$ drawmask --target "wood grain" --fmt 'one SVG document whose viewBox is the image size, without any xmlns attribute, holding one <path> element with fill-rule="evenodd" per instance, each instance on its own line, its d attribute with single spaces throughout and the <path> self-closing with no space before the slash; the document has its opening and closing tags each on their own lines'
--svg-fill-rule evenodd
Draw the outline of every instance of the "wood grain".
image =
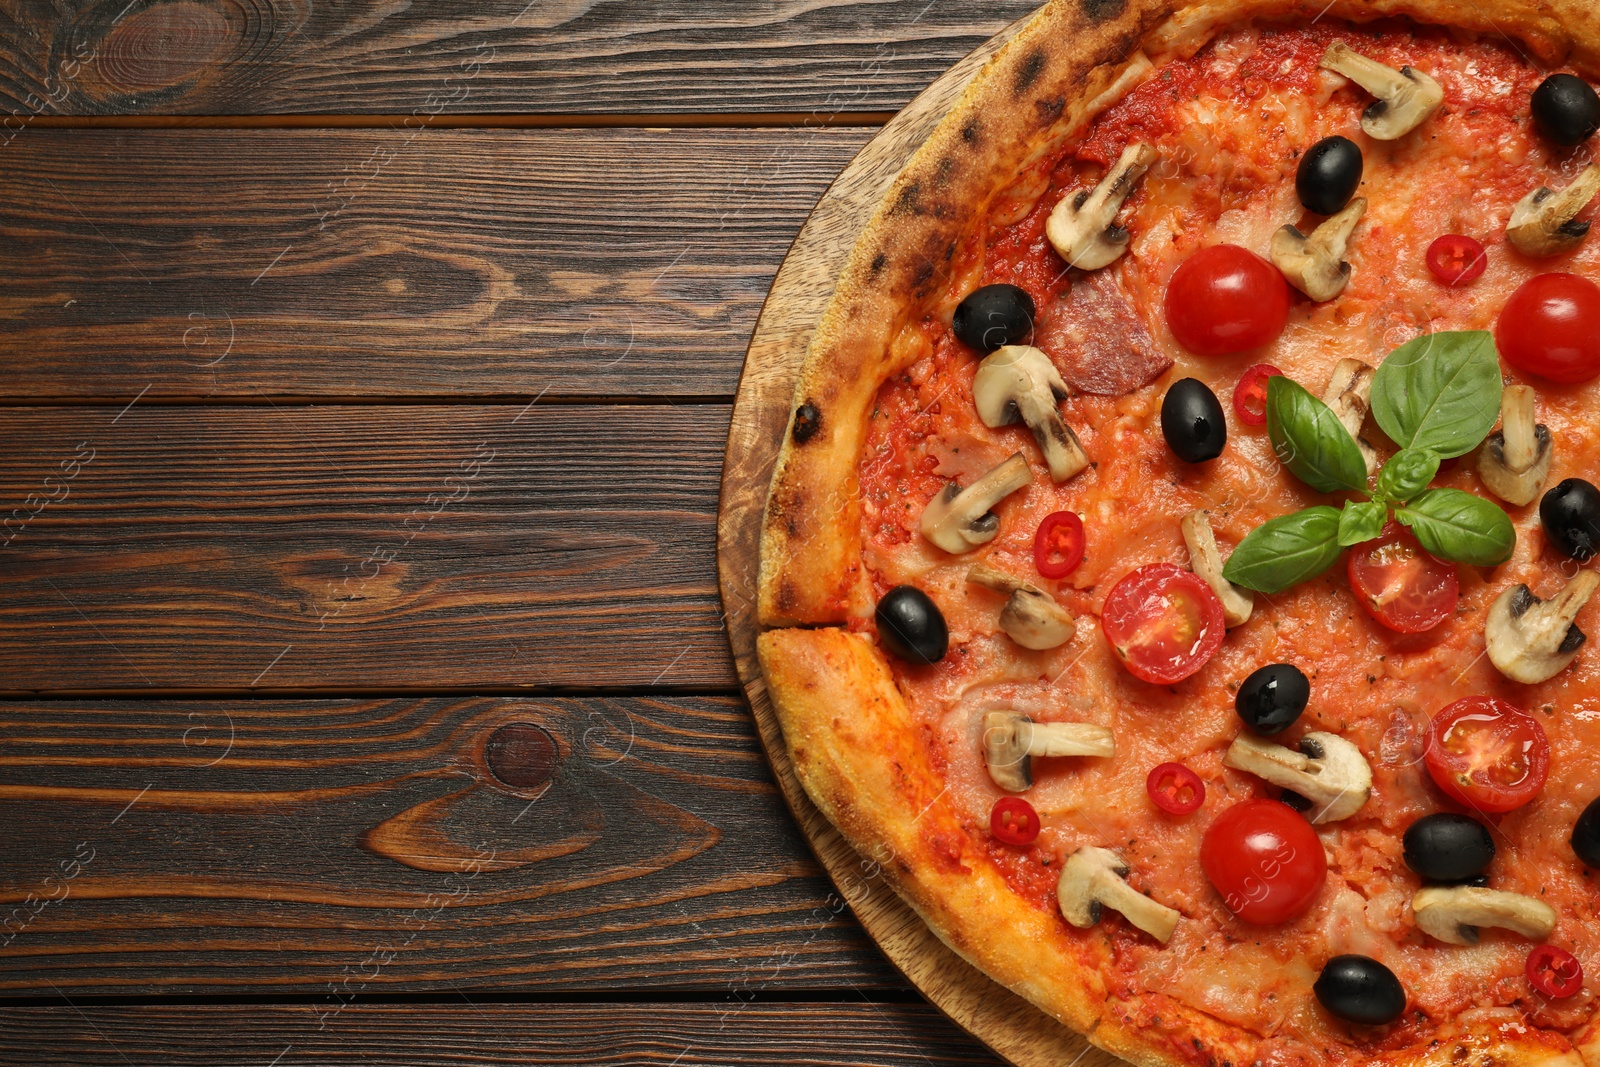
<svg viewBox="0 0 1600 1067">
<path fill-rule="evenodd" d="M 869 135 L 858 129 L 783 130 L 275 131 L 32 131 L 5 150 L 0 179 L 0 256 L 7 282 L 0 296 L 0 399 L 176 397 L 460 397 L 732 396 L 748 337 L 778 262 L 820 193 Z"/>
<path fill-rule="evenodd" d="M 74 114 L 198 113 L 219 114 L 324 113 L 447 114 L 465 112 L 817 112 L 897 110 L 950 64 L 1035 5 L 1031 0 L 1002 0 L 977 8 L 957 0 L 829 0 L 722 0 L 672 5 L 586 0 L 502 0 L 463 7 L 441 0 L 389 5 L 284 5 L 255 0 L 105 0 L 87 4 L 43 1 L 7 6 L 0 20 L 0 114 L 11 113 L 13 129 L 35 112 Z"/>
<path fill-rule="evenodd" d="M 760 992 L 836 987 L 903 988 L 816 868 L 778 796 L 742 700 L 713 698 L 476 699 L 42 702 L 0 706 L 0 990 L 9 996 L 275 993 L 320 997 L 318 1011 L 336 1011 L 361 994 L 459 989 L 541 990 L 700 989 L 746 999 Z M 548 782 L 530 787 L 507 785 L 490 774 L 483 753 L 489 739 L 510 726 L 544 731 L 558 752 Z"/>
<path fill-rule="evenodd" d="M 734 682 L 712 571 L 717 470 L 729 412 L 721 405 L 605 407 L 147 407 L 141 402 L 126 408 L 13 409 L 0 423 L 0 690 L 298 687 L 368 690 L 401 687 L 726 687 Z"/>
</svg>

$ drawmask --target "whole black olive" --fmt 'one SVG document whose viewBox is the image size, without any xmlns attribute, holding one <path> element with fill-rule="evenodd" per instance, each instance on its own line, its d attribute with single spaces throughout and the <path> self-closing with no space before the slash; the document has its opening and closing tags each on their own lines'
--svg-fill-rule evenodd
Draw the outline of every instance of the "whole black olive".
<svg viewBox="0 0 1600 1067">
<path fill-rule="evenodd" d="M 1588 867 L 1600 870 L 1600 798 L 1596 798 L 1584 811 L 1576 821 L 1570 840 L 1571 845 L 1578 858 Z"/>
<path fill-rule="evenodd" d="M 1398 978 L 1387 966 L 1367 956 L 1348 954 L 1336 956 L 1329 960 L 1314 984 L 1313 991 L 1324 1008 L 1341 1019 L 1365 1025 L 1380 1025 L 1392 1022 L 1405 1011 L 1406 993 Z"/>
<path fill-rule="evenodd" d="M 1227 432 L 1223 410 L 1213 391 L 1198 379 L 1186 378 L 1173 384 L 1165 395 L 1161 412 L 1161 426 L 1166 442 L 1174 453 L 1185 462 L 1198 463 L 1216 458 L 1225 447 Z"/>
<path fill-rule="evenodd" d="M 1031 333 L 1036 312 L 1035 302 L 1026 291 L 1016 286 L 1002 283 L 982 287 L 969 294 L 956 308 L 952 323 L 955 334 L 962 343 L 987 354 L 1006 345 L 1021 343 Z"/>
<path fill-rule="evenodd" d="M 1592 484 L 1582 479 L 1568 478 L 1544 494 L 1540 504 L 1540 516 L 1546 537 L 1560 551 L 1576 560 L 1586 561 L 1600 551 L 1600 491 Z"/>
<path fill-rule="evenodd" d="M 1532 115 L 1537 126 L 1549 139 L 1563 146 L 1576 146 L 1591 137 L 1600 127 L 1600 95 L 1584 80 L 1569 74 L 1556 74 L 1545 79 L 1533 94 L 1531 104 Z"/>
<path fill-rule="evenodd" d="M 1331 216 L 1342 210 L 1350 201 L 1360 184 L 1364 168 L 1364 160 L 1360 147 L 1343 136 L 1331 136 L 1315 144 L 1302 158 L 1297 171 L 1296 188 L 1301 203 L 1310 212 Z"/>
<path fill-rule="evenodd" d="M 948 651 L 948 631 L 946 621 L 936 604 L 922 590 L 902 584 L 890 590 L 878 603 L 875 616 L 879 636 L 883 646 L 900 659 L 917 664 L 931 664 L 941 659 Z"/>
<path fill-rule="evenodd" d="M 1238 715 L 1253 732 L 1266 736 L 1278 734 L 1293 724 L 1305 710 L 1310 696 L 1309 679 L 1292 664 L 1279 663 L 1260 668 L 1247 677 L 1237 693 L 1235 704 Z"/>
<path fill-rule="evenodd" d="M 1436 813 L 1418 819 L 1409 826 L 1403 837 L 1403 856 L 1408 867 L 1425 879 L 1445 883 L 1464 882 L 1482 873 L 1494 858 L 1496 849 L 1490 831 L 1481 823 L 1465 815 L 1450 813 Z"/>
</svg>

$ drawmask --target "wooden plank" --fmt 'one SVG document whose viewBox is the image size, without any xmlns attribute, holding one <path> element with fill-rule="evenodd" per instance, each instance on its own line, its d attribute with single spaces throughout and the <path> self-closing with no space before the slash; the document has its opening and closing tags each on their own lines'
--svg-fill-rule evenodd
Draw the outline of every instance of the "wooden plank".
<svg viewBox="0 0 1600 1067">
<path fill-rule="evenodd" d="M 0 399 L 176 397 L 551 397 L 732 395 L 750 332 L 777 263 L 817 198 L 871 132 L 859 129 L 679 130 L 235 131 L 31 130 L 7 149 L 0 177 L 0 257 L 7 281 L 0 296 Z"/>
<path fill-rule="evenodd" d="M 574 686 L 726 687 L 734 680 L 713 574 L 714 514 L 728 409 L 720 405 L 609 407 L 534 406 L 161 408 L 13 409 L 0 422 L 0 690 L 292 687 L 334 688 Z"/>
<path fill-rule="evenodd" d="M 376 113 L 428 117 L 458 113 L 802 112 L 896 110 L 956 60 L 1038 4 L 1033 0 L 1001 0 L 978 7 L 955 0 L 840 0 L 821 5 L 800 0 L 712 0 L 687 6 L 586 0 L 498 0 L 464 9 L 445 0 L 426 0 L 384 7 L 235 5 L 206 0 L 85 6 L 43 0 L 7 10 L 0 20 L 0 114 L 9 112 L 13 129 L 35 113 L 108 115 L 150 113 Z"/>
<path fill-rule="evenodd" d="M 325 995 L 332 1009 L 361 994 L 488 988 L 571 992 L 634 987 L 758 991 L 842 986 L 903 987 L 818 871 L 774 785 L 742 700 L 731 698 L 475 698 L 342 701 L 106 702 L 0 703 L 0 974 L 7 996 L 177 993 Z"/>
</svg>

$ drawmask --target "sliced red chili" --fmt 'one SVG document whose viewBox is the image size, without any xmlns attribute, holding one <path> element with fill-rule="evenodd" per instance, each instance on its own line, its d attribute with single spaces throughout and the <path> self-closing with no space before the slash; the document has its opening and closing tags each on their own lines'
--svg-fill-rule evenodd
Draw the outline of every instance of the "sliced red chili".
<svg viewBox="0 0 1600 1067">
<path fill-rule="evenodd" d="M 1281 371 L 1273 365 L 1262 363 L 1248 368 L 1237 384 L 1233 396 L 1233 404 L 1236 416 L 1242 424 L 1259 427 L 1266 425 L 1267 383 L 1269 378 L 1282 375 Z"/>
<path fill-rule="evenodd" d="M 1448 234 L 1440 237 L 1431 244 L 1426 254 L 1427 265 L 1436 278 L 1447 285 L 1460 285 L 1473 281 L 1486 271 L 1487 259 L 1483 245 L 1471 237 L 1455 234 Z"/>
<path fill-rule="evenodd" d="M 1038 838 L 1041 828 L 1040 816 L 1029 802 L 1021 797 L 1007 796 L 998 800 L 992 809 L 990 826 L 992 834 L 1003 843 L 1020 846 L 1030 844 Z"/>
<path fill-rule="evenodd" d="M 1169 761 L 1155 767 L 1147 778 L 1147 791 L 1153 802 L 1164 811 L 1176 815 L 1188 815 L 1196 811 L 1202 806 L 1206 792 L 1204 784 L 1197 774 L 1183 764 Z"/>
<path fill-rule="evenodd" d="M 1077 515 L 1071 512 L 1063 511 L 1050 514 L 1041 522 L 1035 537 L 1034 550 L 1036 568 L 1041 576 L 1048 579 L 1060 579 L 1066 577 L 1079 566 L 1085 556 L 1086 540 L 1083 524 Z"/>
<path fill-rule="evenodd" d="M 1538 945 L 1531 951 L 1526 963 L 1525 972 L 1530 984 L 1541 993 L 1554 998 L 1564 998 L 1576 995 L 1583 987 L 1583 971 L 1581 963 L 1572 953 L 1552 945 Z"/>
</svg>

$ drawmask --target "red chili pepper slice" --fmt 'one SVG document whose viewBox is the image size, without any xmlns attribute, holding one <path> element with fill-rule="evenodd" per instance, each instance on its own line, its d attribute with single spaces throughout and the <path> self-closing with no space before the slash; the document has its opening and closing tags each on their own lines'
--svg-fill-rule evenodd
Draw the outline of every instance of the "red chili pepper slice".
<svg viewBox="0 0 1600 1067">
<path fill-rule="evenodd" d="M 1005 796 L 996 802 L 991 812 L 990 828 L 994 836 L 1005 844 L 1021 846 L 1031 844 L 1038 838 L 1041 828 L 1041 823 L 1037 812 L 1029 802 L 1019 797 Z"/>
<path fill-rule="evenodd" d="M 1564 998 L 1576 995 L 1583 987 L 1583 970 L 1580 962 L 1571 952 L 1546 944 L 1537 946 L 1530 952 L 1525 969 L 1526 976 L 1533 987 L 1543 994 L 1556 998 Z"/>
<path fill-rule="evenodd" d="M 1166 812 L 1176 815 L 1188 815 L 1198 810 L 1203 804 L 1206 792 L 1204 784 L 1197 774 L 1181 763 L 1169 762 L 1156 766 L 1147 778 L 1147 791 L 1155 804 Z"/>
<path fill-rule="evenodd" d="M 1072 512 L 1063 511 L 1050 514 L 1041 522 L 1035 537 L 1034 552 L 1036 568 L 1041 576 L 1048 579 L 1064 579 L 1081 564 L 1085 554 L 1086 538 L 1082 521 Z"/>
<path fill-rule="evenodd" d="M 1282 376 L 1282 372 L 1273 365 L 1262 363 L 1248 368 L 1238 383 L 1233 395 L 1233 404 L 1236 416 L 1242 424 L 1259 427 L 1266 425 L 1267 381 L 1271 377 Z"/>
<path fill-rule="evenodd" d="M 1460 285 L 1473 281 L 1486 271 L 1487 259 L 1483 245 L 1471 237 L 1455 234 L 1448 234 L 1440 237 L 1431 244 L 1426 254 L 1427 265 L 1436 278 L 1447 285 Z"/>
</svg>

